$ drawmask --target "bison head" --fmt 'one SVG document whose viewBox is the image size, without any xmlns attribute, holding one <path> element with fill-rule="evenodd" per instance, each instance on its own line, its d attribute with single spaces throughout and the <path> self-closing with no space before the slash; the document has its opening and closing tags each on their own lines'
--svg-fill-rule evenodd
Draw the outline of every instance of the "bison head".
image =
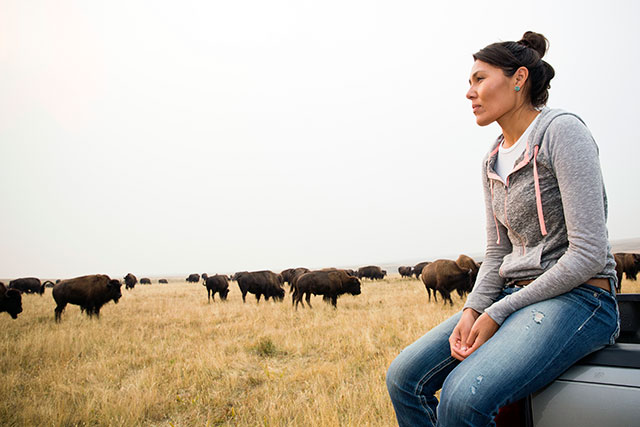
<svg viewBox="0 0 640 427">
<path fill-rule="evenodd" d="M 121 289 L 121 284 L 118 280 L 114 279 L 113 279 L 109 281 L 107 285 L 108 293 L 111 299 L 117 304 L 119 300 L 122 296 Z"/>
<path fill-rule="evenodd" d="M 0 295 L 0 311 L 4 311 L 8 312 L 13 319 L 17 319 L 18 314 L 22 313 L 21 295 L 21 291 L 14 289 L 9 289 L 2 295 Z"/>
<path fill-rule="evenodd" d="M 359 295 L 361 292 L 361 284 L 358 278 L 352 276 L 348 276 L 348 280 L 344 283 L 344 287 L 345 293 L 349 293 L 353 295 Z"/>
<path fill-rule="evenodd" d="M 222 300 L 226 300 L 227 298 L 228 292 L 229 294 L 229 290 L 228 288 L 220 291 L 219 294 Z"/>
<path fill-rule="evenodd" d="M 281 302 L 284 299 L 285 291 L 283 288 L 276 288 L 272 293 L 272 295 L 271 296 L 276 300 Z"/>
</svg>

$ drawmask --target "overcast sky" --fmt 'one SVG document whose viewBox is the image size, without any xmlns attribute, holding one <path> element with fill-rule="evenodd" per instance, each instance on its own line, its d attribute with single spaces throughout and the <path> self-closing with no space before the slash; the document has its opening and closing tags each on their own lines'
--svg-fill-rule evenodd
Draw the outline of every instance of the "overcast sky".
<svg viewBox="0 0 640 427">
<path fill-rule="evenodd" d="M 485 237 L 480 171 L 481 159 L 499 132 L 497 125 L 477 127 L 466 94 L 473 53 L 491 42 L 520 39 L 525 30 L 541 31 L 551 42 L 546 59 L 556 70 L 548 106 L 573 111 L 584 119 L 597 140 L 609 201 L 609 228 L 611 240 L 640 237 L 639 90 L 636 76 L 640 67 L 639 1 L 448 2 L 347 0 L 121 1 L 46 1 L 0 0 L 0 278 L 31 276 L 62 278 L 94 273 L 161 276 L 203 272 L 361 265 L 483 252 Z"/>
</svg>

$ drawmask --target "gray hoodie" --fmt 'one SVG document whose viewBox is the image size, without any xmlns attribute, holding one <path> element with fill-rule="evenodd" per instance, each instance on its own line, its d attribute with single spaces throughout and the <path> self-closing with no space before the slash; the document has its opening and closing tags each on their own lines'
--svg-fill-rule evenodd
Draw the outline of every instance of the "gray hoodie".
<svg viewBox="0 0 640 427">
<path fill-rule="evenodd" d="M 499 145 L 504 139 L 500 136 L 484 159 L 482 172 L 486 211 L 487 248 L 474 288 L 464 307 L 487 313 L 499 325 L 513 312 L 528 305 L 566 293 L 593 277 L 616 280 L 615 263 L 608 240 L 607 223 L 607 201 L 598 156 L 598 148 L 591 134 L 581 119 L 574 114 L 545 107 L 534 125 L 524 152 L 516 162 L 514 169 L 504 183 L 494 170 Z M 494 302 L 504 287 L 513 281 L 536 279 L 520 291 Z"/>
</svg>

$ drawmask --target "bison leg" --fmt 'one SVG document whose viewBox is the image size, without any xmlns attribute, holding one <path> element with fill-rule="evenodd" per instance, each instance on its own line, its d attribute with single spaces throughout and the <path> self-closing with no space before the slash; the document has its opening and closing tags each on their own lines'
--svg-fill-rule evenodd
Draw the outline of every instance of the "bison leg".
<svg viewBox="0 0 640 427">
<path fill-rule="evenodd" d="M 450 292 L 446 291 L 440 290 L 441 295 L 443 299 L 444 304 L 445 303 L 448 301 L 449 301 L 450 305 L 453 305 L 452 298 L 451 300 Z M 435 292 L 434 293 L 435 295 Z"/>
<path fill-rule="evenodd" d="M 55 309 L 55 320 L 57 323 L 61 321 L 61 315 L 64 310 L 66 306 L 66 303 L 61 303 L 63 304 L 58 304 L 56 308 Z"/>
<path fill-rule="evenodd" d="M 335 295 L 333 295 L 330 297 L 331 303 L 335 309 L 336 307 L 337 309 L 337 296 Z"/>
<path fill-rule="evenodd" d="M 312 308 L 312 304 L 311 306 L 310 301 L 311 293 L 309 292 L 307 293 L 306 294 L 305 299 L 309 308 Z"/>
<path fill-rule="evenodd" d="M 259 292 L 257 293 L 256 294 L 257 303 L 259 304 L 260 299 L 261 295 L 261 293 Z"/>
<path fill-rule="evenodd" d="M 242 293 L 242 297 L 243 303 L 246 303 L 246 296 L 247 292 L 243 290 Z"/>
</svg>

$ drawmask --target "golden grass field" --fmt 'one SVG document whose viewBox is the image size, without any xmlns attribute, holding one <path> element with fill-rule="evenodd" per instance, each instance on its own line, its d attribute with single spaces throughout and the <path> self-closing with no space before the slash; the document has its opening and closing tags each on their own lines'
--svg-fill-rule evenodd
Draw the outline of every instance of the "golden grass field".
<svg viewBox="0 0 640 427">
<path fill-rule="evenodd" d="M 103 307 L 100 319 L 90 319 L 76 306 L 68 305 L 59 324 L 54 323 L 54 302 L 49 287 L 42 296 L 23 295 L 23 311 L 15 321 L 5 313 L 0 314 L 1 353 L 0 424 L 36 426 L 83 425 L 232 426 L 394 426 L 395 418 L 384 382 L 387 367 L 400 350 L 463 306 L 456 294 L 453 307 L 429 301 L 420 281 L 393 276 L 382 281 L 364 281 L 361 295 L 339 297 L 337 311 L 317 297 L 311 297 L 314 308 L 293 310 L 288 292 L 283 303 L 257 302 L 251 294 L 244 305 L 236 283 L 231 283 L 228 301 L 207 303 L 205 287 L 176 280 L 165 285 L 137 286 L 133 291 L 124 290 L 119 305 L 111 302 Z M 623 292 L 640 293 L 640 283 L 623 281 Z"/>
</svg>

